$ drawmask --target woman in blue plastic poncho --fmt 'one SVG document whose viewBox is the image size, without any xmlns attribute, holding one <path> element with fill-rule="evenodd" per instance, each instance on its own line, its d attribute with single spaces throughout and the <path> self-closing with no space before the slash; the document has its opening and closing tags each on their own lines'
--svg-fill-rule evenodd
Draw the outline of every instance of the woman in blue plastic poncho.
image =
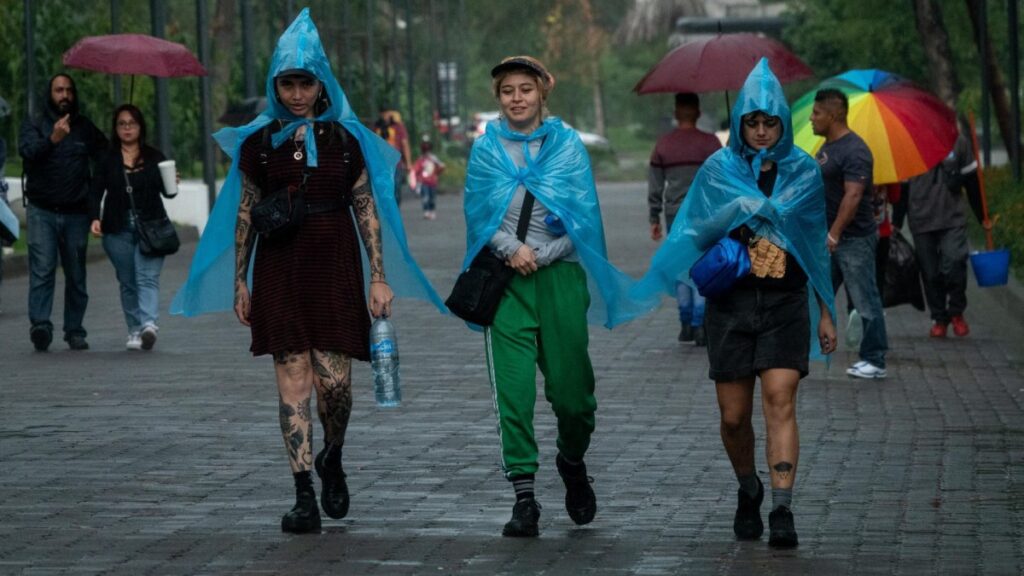
<svg viewBox="0 0 1024 576">
<path fill-rule="evenodd" d="M 708 298 L 705 319 L 710 364 L 709 377 L 715 381 L 721 416 L 720 434 L 740 485 L 733 529 L 739 539 L 759 539 L 764 529 L 759 509 L 765 492 L 756 472 L 752 415 L 755 378 L 760 378 L 762 402 L 767 431 L 766 454 L 770 472 L 773 501 L 769 545 L 788 548 L 798 544 L 791 508 L 799 445 L 795 408 L 799 380 L 808 374 L 808 361 L 812 346 L 826 355 L 836 349 L 822 180 L 815 160 L 794 146 L 790 112 L 780 86 L 764 58 L 750 74 L 732 111 L 729 145 L 708 159 L 696 176 L 667 241 L 655 255 L 650 270 L 635 288 L 634 295 L 645 297 L 653 290 L 673 294 L 675 280 L 689 280 L 686 274 L 702 253 L 727 235 L 750 247 L 751 272 L 724 294 Z"/>
<path fill-rule="evenodd" d="M 630 280 L 607 261 L 600 211 L 588 156 L 576 132 L 554 117 L 545 118 L 545 104 L 555 80 L 537 59 L 519 56 L 507 58 L 492 70 L 492 86 L 502 117 L 488 124 L 485 134 L 475 141 L 467 169 L 464 205 L 467 228 L 467 248 L 464 269 L 481 250 L 491 250 L 517 272 L 502 298 L 492 325 L 485 330 L 485 341 L 499 427 L 503 471 L 516 492 L 516 505 L 502 533 L 507 536 L 537 536 L 540 507 L 534 497 L 534 475 L 538 467 L 538 450 L 533 427 L 537 366 L 545 376 L 544 390 L 558 420 L 556 465 L 566 487 L 565 506 L 575 524 L 589 524 L 596 513 L 596 498 L 583 460 L 595 425 L 594 375 L 588 352 L 588 319 L 610 327 L 646 311 L 628 299 Z M 523 241 L 517 231 L 521 213 L 528 217 Z"/>
<path fill-rule="evenodd" d="M 349 495 L 342 466 L 342 448 L 352 406 L 351 361 L 369 359 L 370 316 L 389 315 L 393 292 L 423 297 L 440 306 L 440 301 L 409 254 L 392 190 L 397 153 L 358 121 L 333 75 L 315 27 L 306 8 L 280 38 L 271 63 L 267 83 L 268 109 L 247 126 L 218 132 L 217 141 L 234 158 L 230 172 L 193 261 L 188 282 L 175 298 L 171 311 L 190 315 L 232 307 L 241 323 L 251 327 L 253 354 L 273 356 L 279 396 L 279 419 L 296 488 L 296 504 L 281 520 L 282 531 L 299 533 L 319 530 L 321 522 L 310 470 L 315 467 L 323 483 L 320 504 L 329 518 L 344 518 L 349 508 Z M 302 190 L 307 214 L 298 229 L 279 236 L 254 235 L 254 206 L 273 195 L 296 199 Z M 314 458 L 310 404 L 312 389 L 317 390 L 317 412 L 323 428 L 325 446 Z"/>
</svg>

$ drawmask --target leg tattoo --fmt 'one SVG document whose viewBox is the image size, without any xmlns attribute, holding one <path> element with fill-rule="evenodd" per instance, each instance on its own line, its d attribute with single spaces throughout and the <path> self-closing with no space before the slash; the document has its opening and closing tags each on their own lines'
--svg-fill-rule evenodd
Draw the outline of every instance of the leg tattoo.
<svg viewBox="0 0 1024 576">
<path fill-rule="evenodd" d="M 778 463 L 773 466 L 773 469 L 778 475 L 781 480 L 785 481 L 789 479 L 794 467 L 791 463 L 782 461 Z"/>
<path fill-rule="evenodd" d="M 352 407 L 351 372 L 351 359 L 343 354 L 332 352 L 323 352 L 314 350 L 311 355 L 316 378 L 315 382 L 318 394 L 318 414 L 324 429 L 325 440 L 328 444 L 339 448 L 343 445 Z"/>
</svg>

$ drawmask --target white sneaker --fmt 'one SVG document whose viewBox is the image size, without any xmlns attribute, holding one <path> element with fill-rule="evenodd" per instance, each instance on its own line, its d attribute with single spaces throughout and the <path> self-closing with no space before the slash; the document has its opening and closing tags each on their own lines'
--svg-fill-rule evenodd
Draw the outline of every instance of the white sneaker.
<svg viewBox="0 0 1024 576">
<path fill-rule="evenodd" d="M 846 328 L 846 343 L 847 347 L 852 349 L 858 347 L 861 341 L 863 333 L 863 322 L 857 310 L 855 309 L 850 312 L 848 322 Z"/>
<path fill-rule="evenodd" d="M 128 336 L 126 343 L 126 350 L 142 350 L 142 341 L 139 332 L 131 332 Z"/>
<path fill-rule="evenodd" d="M 884 368 L 880 368 L 866 361 L 858 361 L 851 366 L 846 372 L 849 376 L 866 379 L 882 379 L 887 376 L 887 372 Z"/>
<path fill-rule="evenodd" d="M 141 349 L 147 351 L 152 349 L 157 339 L 158 326 L 152 324 L 148 324 L 143 327 L 140 338 L 141 338 Z"/>
</svg>

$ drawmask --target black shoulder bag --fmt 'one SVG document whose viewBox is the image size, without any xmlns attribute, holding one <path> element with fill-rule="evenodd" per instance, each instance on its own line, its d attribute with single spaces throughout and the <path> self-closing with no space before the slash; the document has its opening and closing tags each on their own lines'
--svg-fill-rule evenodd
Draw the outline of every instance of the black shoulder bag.
<svg viewBox="0 0 1024 576">
<path fill-rule="evenodd" d="M 123 170 L 126 186 L 126 191 L 134 218 L 139 239 L 139 246 L 142 254 L 153 257 L 170 255 L 176 253 L 180 246 L 180 241 L 173 223 L 166 215 L 154 219 L 144 220 L 136 209 L 133 196 L 133 188 L 130 182 L 127 170 Z"/>
<path fill-rule="evenodd" d="M 507 286 L 517 272 L 509 266 L 486 245 L 485 245 L 472 261 L 469 267 L 460 274 L 445 304 L 456 316 L 468 322 L 482 326 L 491 326 L 497 310 Z M 526 191 L 517 226 L 517 237 L 521 242 L 525 241 L 535 199 L 532 193 Z"/>
</svg>

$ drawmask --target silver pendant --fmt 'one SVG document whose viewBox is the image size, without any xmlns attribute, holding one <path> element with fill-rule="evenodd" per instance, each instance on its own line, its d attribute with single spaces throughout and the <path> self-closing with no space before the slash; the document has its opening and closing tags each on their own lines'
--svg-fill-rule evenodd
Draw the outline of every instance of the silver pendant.
<svg viewBox="0 0 1024 576">
<path fill-rule="evenodd" d="M 303 159 L 304 156 L 302 151 L 298 150 L 296 150 L 293 155 L 293 158 L 298 161 Z"/>
</svg>

